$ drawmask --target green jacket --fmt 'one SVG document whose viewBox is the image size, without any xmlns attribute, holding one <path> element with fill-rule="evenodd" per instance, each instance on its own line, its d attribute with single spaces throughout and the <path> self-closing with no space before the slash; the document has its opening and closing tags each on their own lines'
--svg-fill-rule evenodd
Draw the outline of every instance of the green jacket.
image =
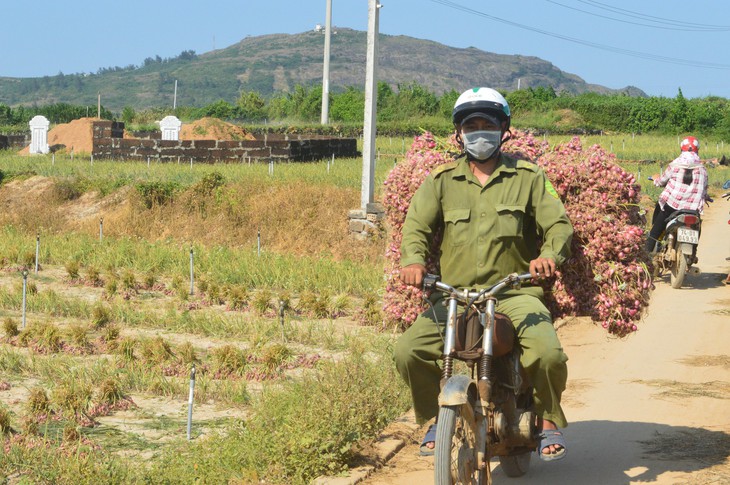
<svg viewBox="0 0 730 485">
<path fill-rule="evenodd" d="M 426 262 L 432 236 L 440 227 L 444 228 L 440 259 L 442 281 L 456 287 L 479 288 L 492 285 L 507 274 L 529 272 L 529 261 L 538 257 L 537 244 L 539 237 L 543 240 L 539 256 L 552 259 L 560 266 L 569 256 L 573 229 L 561 201 L 541 168 L 534 164 L 502 154 L 495 170 L 483 188 L 464 159 L 438 166 L 425 180 L 412 199 L 402 232 L 401 266 Z M 527 292 L 542 296 L 542 290 L 535 287 Z"/>
</svg>

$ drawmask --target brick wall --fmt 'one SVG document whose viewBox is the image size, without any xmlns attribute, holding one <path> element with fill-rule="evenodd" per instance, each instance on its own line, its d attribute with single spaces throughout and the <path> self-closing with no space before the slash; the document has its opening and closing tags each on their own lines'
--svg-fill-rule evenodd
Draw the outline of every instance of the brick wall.
<svg viewBox="0 0 730 485">
<path fill-rule="evenodd" d="M 16 149 L 20 150 L 26 146 L 30 145 L 31 139 L 30 134 L 11 134 L 9 135 L 0 135 L 0 149 Z"/>
<path fill-rule="evenodd" d="M 93 155 L 97 158 L 128 159 L 146 160 L 148 158 L 165 162 L 192 161 L 201 163 L 259 161 L 310 161 L 330 158 L 333 154 L 337 158 L 358 156 L 356 138 L 343 138 L 316 136 L 309 137 L 281 135 L 266 135 L 262 139 L 237 141 L 233 140 L 163 140 L 153 137 L 142 139 L 123 139 L 124 124 L 120 122 L 98 121 L 93 123 Z"/>
</svg>

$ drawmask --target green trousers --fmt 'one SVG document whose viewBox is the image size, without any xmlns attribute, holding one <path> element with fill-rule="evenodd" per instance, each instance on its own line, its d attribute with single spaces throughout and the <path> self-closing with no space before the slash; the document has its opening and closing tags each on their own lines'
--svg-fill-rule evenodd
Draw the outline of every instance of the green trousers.
<svg viewBox="0 0 730 485">
<path fill-rule="evenodd" d="M 521 361 L 534 388 L 534 402 L 536 415 L 553 422 L 559 427 L 567 427 L 567 422 L 559 402 L 567 381 L 567 357 L 562 348 L 553 325 L 550 313 L 540 299 L 531 295 L 519 294 L 501 298 L 496 309 L 510 317 L 517 331 L 518 339 L 523 351 Z M 396 367 L 410 389 L 417 422 L 423 424 L 437 415 L 440 386 L 441 370 L 437 362 L 442 356 L 443 342 L 433 311 L 429 309 L 417 318 L 413 325 L 397 340 L 394 352 Z M 434 305 L 436 316 L 441 323 L 445 322 L 447 310 L 439 299 Z"/>
</svg>

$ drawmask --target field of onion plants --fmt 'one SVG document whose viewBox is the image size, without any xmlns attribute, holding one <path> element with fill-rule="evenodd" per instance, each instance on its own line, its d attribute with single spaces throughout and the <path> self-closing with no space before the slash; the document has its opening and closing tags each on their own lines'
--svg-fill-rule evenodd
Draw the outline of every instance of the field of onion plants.
<svg viewBox="0 0 730 485">
<path fill-rule="evenodd" d="M 358 459 L 360 450 L 409 406 L 409 396 L 394 369 L 391 356 L 392 341 L 418 310 L 418 302 L 400 293 L 395 276 L 398 230 L 413 191 L 430 168 L 449 159 L 450 142 L 425 135 L 412 140 L 379 138 L 375 192 L 388 211 L 389 230 L 364 242 L 348 239 L 346 213 L 359 205 L 360 159 L 328 160 L 305 164 L 184 165 L 94 160 L 60 155 L 27 158 L 0 152 L 0 429 L 3 449 L 0 455 L 0 477 L 9 482 L 97 483 L 151 482 L 307 483 L 322 474 L 336 474 Z M 577 224 L 573 263 L 548 289 L 555 317 L 584 313 L 619 337 L 640 326 L 641 312 L 650 297 L 651 283 L 640 240 L 645 227 L 642 217 L 658 193 L 645 179 L 676 154 L 672 136 L 653 141 L 664 156 L 637 151 L 625 160 L 656 160 L 643 164 L 621 161 L 609 150 L 571 139 L 558 144 L 520 134 L 510 147 L 543 166 Z M 726 168 L 711 171 L 711 184 L 715 189 L 729 176 Z"/>
</svg>

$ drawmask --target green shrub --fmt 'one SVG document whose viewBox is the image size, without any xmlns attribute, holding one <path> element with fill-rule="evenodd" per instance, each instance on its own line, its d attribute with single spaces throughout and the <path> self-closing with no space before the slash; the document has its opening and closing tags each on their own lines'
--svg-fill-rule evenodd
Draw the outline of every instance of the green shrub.
<svg viewBox="0 0 730 485">
<path fill-rule="evenodd" d="M 177 182 L 157 182 L 144 182 L 136 184 L 136 188 L 141 198 L 142 202 L 147 209 L 151 209 L 152 207 L 164 205 L 172 201 L 175 193 L 181 188 Z"/>
</svg>

